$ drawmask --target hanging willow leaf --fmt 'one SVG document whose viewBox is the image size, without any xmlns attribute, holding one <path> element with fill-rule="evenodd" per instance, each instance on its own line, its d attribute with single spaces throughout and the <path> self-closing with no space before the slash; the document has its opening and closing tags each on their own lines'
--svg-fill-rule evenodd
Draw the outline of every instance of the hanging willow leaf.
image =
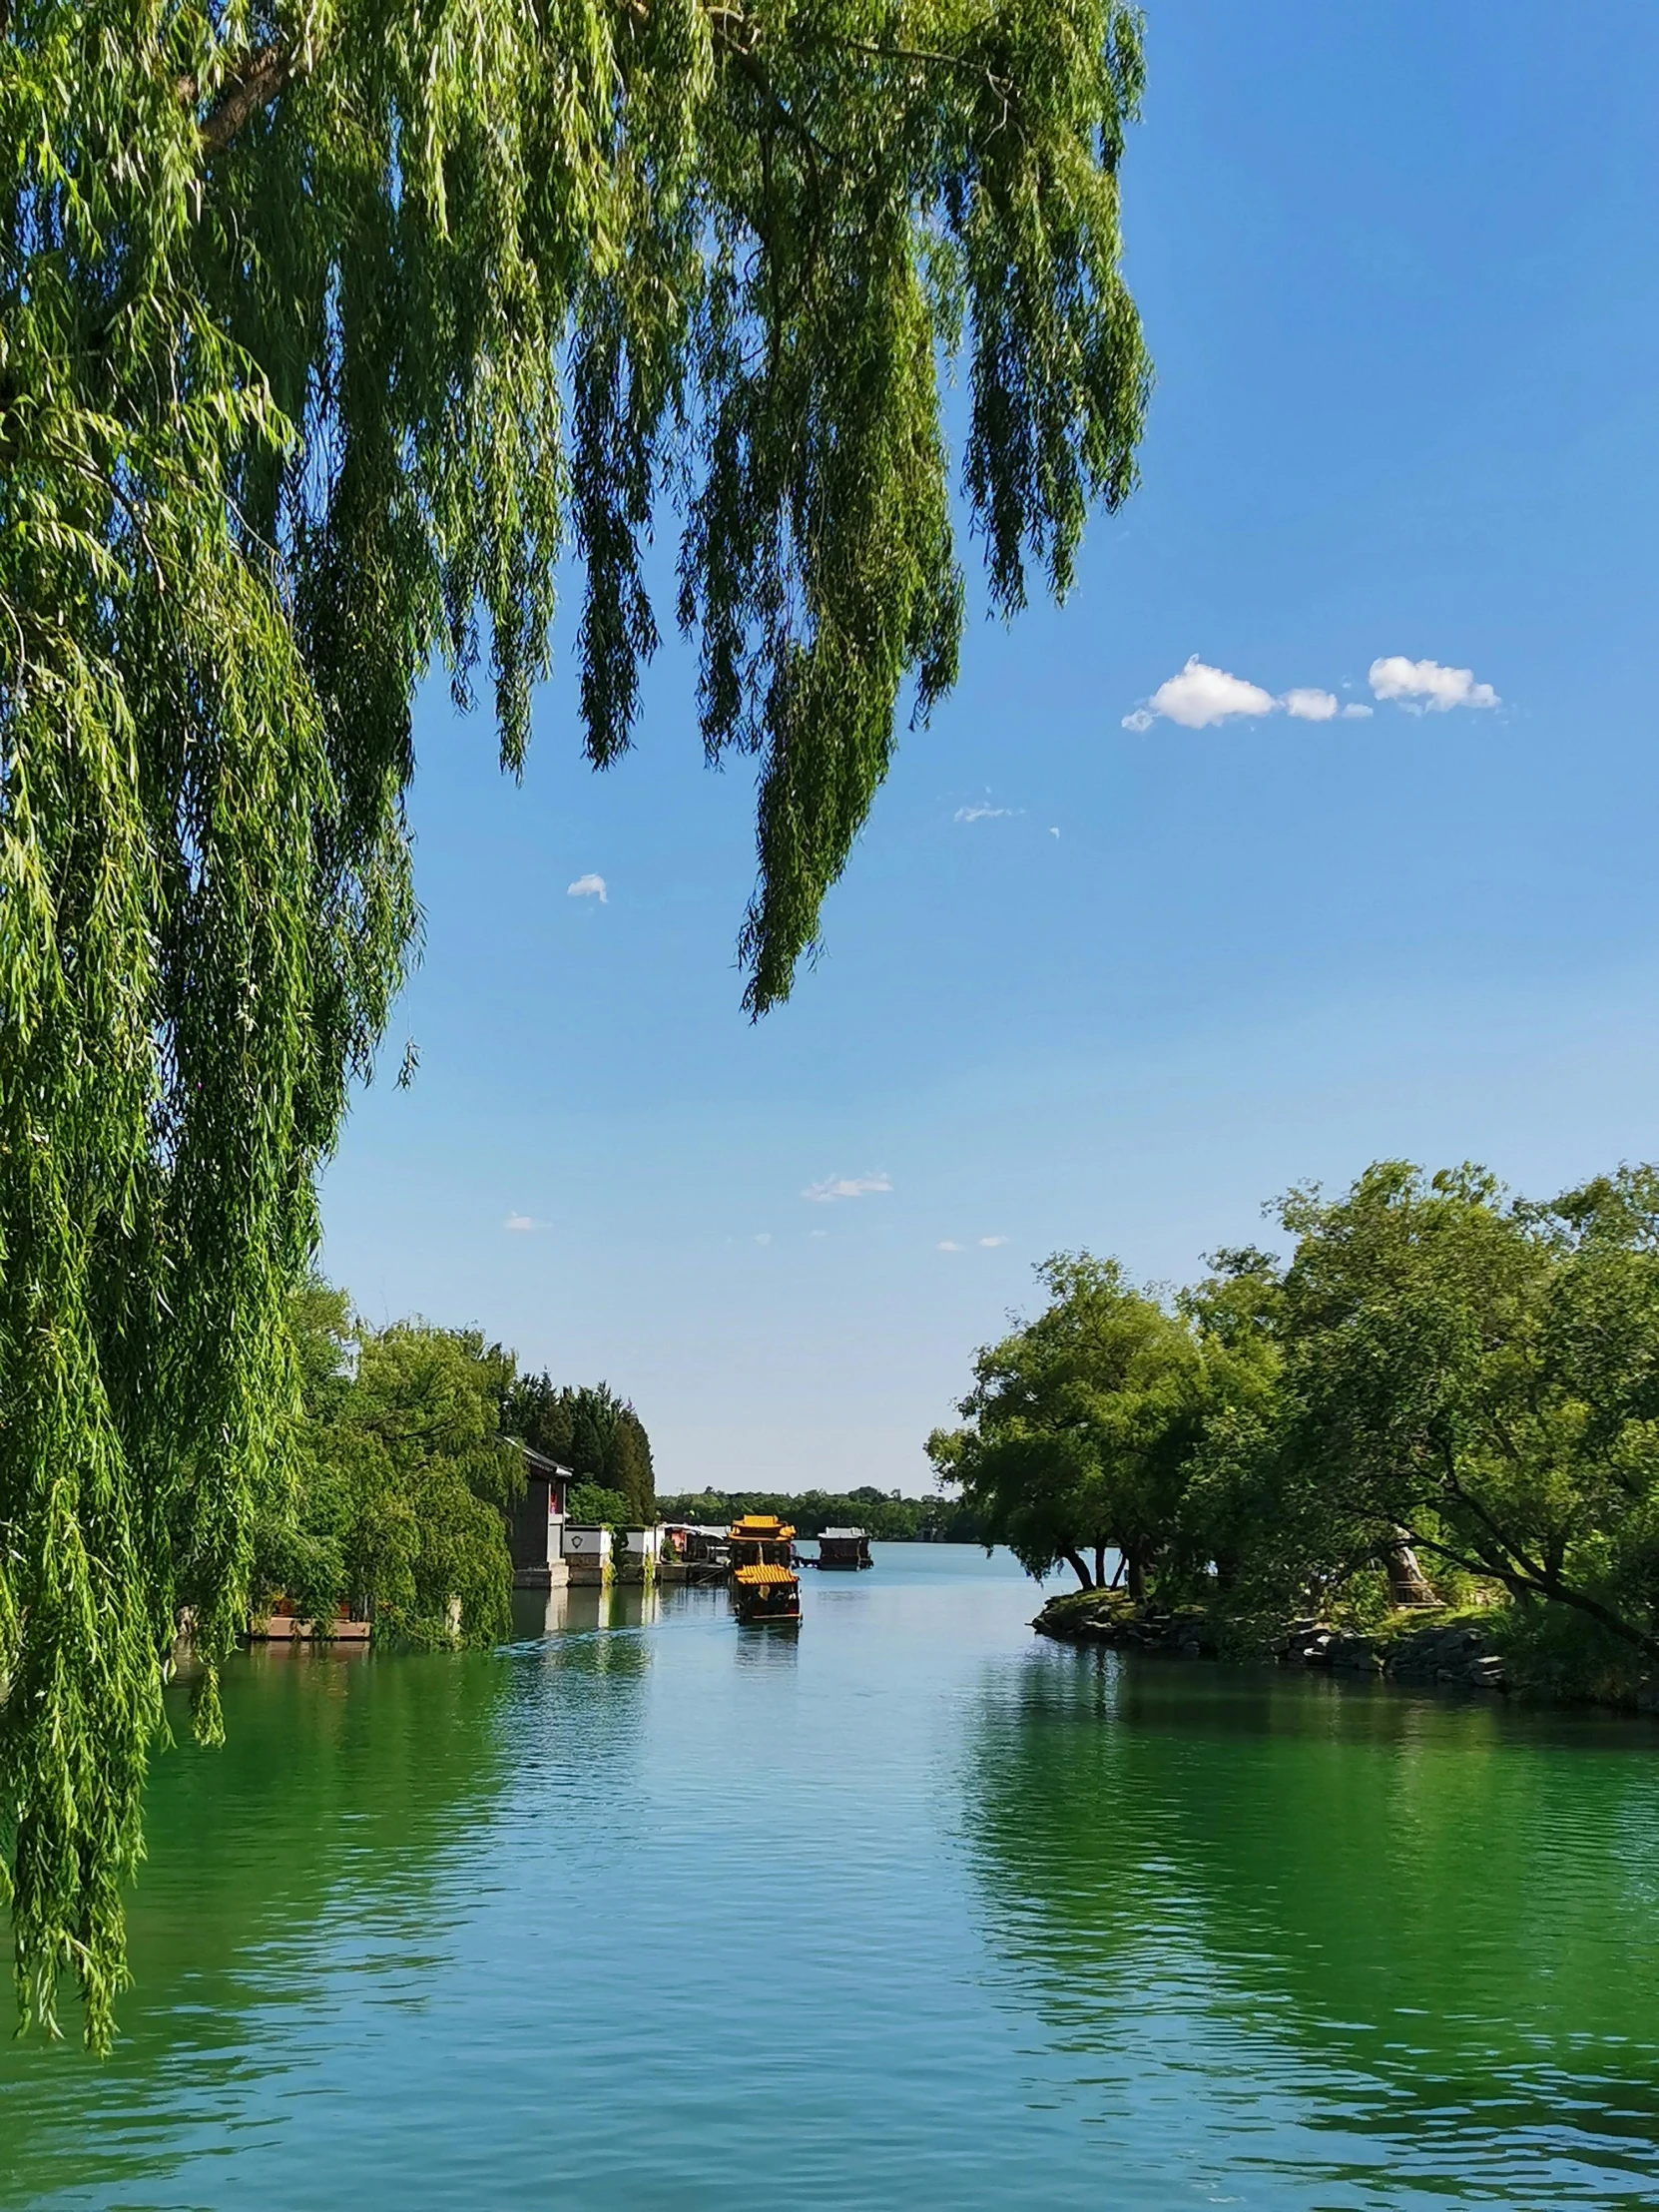
<svg viewBox="0 0 1659 2212">
<path fill-rule="evenodd" d="M 277 1481 L 292 1379 L 282 1303 L 314 1240 L 313 1180 L 402 980 L 416 925 L 404 822 L 413 687 L 439 661 L 462 702 L 487 663 L 504 763 L 521 762 L 565 550 L 582 564 L 581 712 L 596 765 L 627 748 L 657 627 L 641 564 L 654 516 L 681 515 L 678 617 L 697 642 L 704 746 L 758 753 L 760 879 L 741 939 L 753 1012 L 783 996 L 885 770 L 905 689 L 923 714 L 954 680 L 962 601 L 940 424 L 939 378 L 953 354 L 966 363 L 965 487 L 999 608 L 1020 606 L 1031 562 L 1064 591 L 1088 504 L 1127 495 L 1149 377 L 1120 266 L 1116 169 L 1141 86 L 1137 19 L 1109 0 L 0 0 L 0 1792 L 24 2013 L 51 2027 L 60 1976 L 79 1978 L 90 2041 L 107 2045 L 123 1962 L 121 1887 L 138 1859 L 144 1766 L 182 1613 L 206 1665 L 198 1729 L 217 1729 L 217 1669 L 245 1617 L 252 1511 Z"/>
</svg>

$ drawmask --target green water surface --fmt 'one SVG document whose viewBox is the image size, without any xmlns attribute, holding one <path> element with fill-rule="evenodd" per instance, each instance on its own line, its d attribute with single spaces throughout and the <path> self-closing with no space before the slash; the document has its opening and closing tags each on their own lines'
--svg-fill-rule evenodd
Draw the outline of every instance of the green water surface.
<svg viewBox="0 0 1659 2212">
<path fill-rule="evenodd" d="M 229 1749 L 165 1755 L 150 1793 L 150 1860 L 132 1908 L 134 1973 L 116 2056 L 0 2046 L 0 2207 L 541 2208 L 585 2212 L 741 2206 L 1129 2208 L 1638 2205 L 1659 2195 L 1659 1734 L 1646 1725 L 1189 1663 L 1123 1660 L 1040 1644 L 1026 1629 L 1035 1593 L 1008 1563 L 951 1547 L 880 1547 L 872 1574 L 809 1577 L 800 1639 L 735 1627 L 723 1592 L 575 1593 L 523 1610 L 521 1643 L 485 1659 L 253 1653 L 228 1684 Z"/>
</svg>

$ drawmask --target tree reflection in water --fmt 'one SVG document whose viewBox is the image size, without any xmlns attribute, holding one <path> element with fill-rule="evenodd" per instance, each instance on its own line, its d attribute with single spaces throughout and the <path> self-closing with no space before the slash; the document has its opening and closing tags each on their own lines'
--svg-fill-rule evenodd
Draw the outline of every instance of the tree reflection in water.
<svg viewBox="0 0 1659 2212">
<path fill-rule="evenodd" d="M 978 1718 L 965 1785 L 969 1836 L 995 1948 L 1016 2001 L 1035 2007 L 1104 2116 L 1126 2118 L 1179 2078 L 1232 2137 L 1230 2169 L 1361 2189 L 1361 2202 L 1455 2195 L 1505 2203 L 1649 2201 L 1659 2171 L 1659 1746 L 1647 1724 L 1411 1696 L 1370 1685 L 1061 1650 L 997 1677 Z"/>
<path fill-rule="evenodd" d="M 234 2121 L 247 2137 L 250 2076 L 269 2064 L 271 2097 L 279 2103 L 283 2075 L 314 2066 L 293 2015 L 337 2011 L 341 1987 L 373 1985 L 377 2002 L 423 2006 L 446 1938 L 444 1872 L 492 1815 L 507 1774 L 503 1725 L 513 1674 L 491 1656 L 401 1656 L 257 1646 L 226 1674 L 227 1746 L 206 1752 L 191 1741 L 181 1684 L 172 1717 L 177 1746 L 156 1759 L 149 1790 L 147 1867 L 129 1907 L 133 1984 L 118 2006 L 119 2038 L 112 2058 L 95 2066 L 78 2047 L 0 2044 L 0 2205 L 23 2205 L 92 2177 L 112 2193 L 168 2171 L 178 2153 Z"/>
</svg>

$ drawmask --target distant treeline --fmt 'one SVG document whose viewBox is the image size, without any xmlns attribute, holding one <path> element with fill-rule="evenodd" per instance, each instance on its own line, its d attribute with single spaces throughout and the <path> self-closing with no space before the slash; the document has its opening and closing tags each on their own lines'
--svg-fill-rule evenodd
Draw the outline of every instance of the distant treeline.
<svg viewBox="0 0 1659 2212">
<path fill-rule="evenodd" d="M 657 1499 L 658 1517 L 708 1525 L 727 1524 L 746 1513 L 775 1514 L 793 1523 L 802 1537 L 818 1537 L 826 1527 L 860 1526 L 875 1540 L 979 1542 L 980 1518 L 975 1507 L 936 1494 L 919 1499 L 899 1497 L 864 1484 L 844 1494 L 813 1489 L 798 1493 L 714 1492 L 691 1493 Z"/>
</svg>

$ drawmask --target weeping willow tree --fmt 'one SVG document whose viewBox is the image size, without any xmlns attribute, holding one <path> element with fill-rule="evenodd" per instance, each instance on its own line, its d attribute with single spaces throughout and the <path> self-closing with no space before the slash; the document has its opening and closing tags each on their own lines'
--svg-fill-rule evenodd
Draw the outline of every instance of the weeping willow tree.
<svg viewBox="0 0 1659 2212">
<path fill-rule="evenodd" d="M 196 1726 L 217 1734 L 216 1672 L 245 1612 L 254 1503 L 276 1480 L 293 1377 L 282 1303 L 314 1240 L 313 1178 L 381 1033 L 417 928 L 404 821 L 413 687 L 440 662 L 462 707 L 487 668 L 504 765 L 516 771 L 548 654 L 557 562 L 578 564 L 581 743 L 601 768 L 627 748 L 659 623 L 642 572 L 653 521 L 679 518 L 677 620 L 696 642 L 706 755 L 757 755 L 759 877 L 740 939 L 752 1012 L 783 996 L 885 770 L 904 709 L 924 715 L 953 682 L 963 604 L 938 393 L 948 363 L 965 372 L 963 484 L 999 610 L 1023 603 L 1029 568 L 1064 592 L 1087 508 L 1128 494 L 1149 376 L 1119 262 L 1117 168 L 1142 81 L 1137 19 L 1108 0 L 0 0 L 0 1803 L 23 2015 L 51 2027 L 60 1980 L 78 1978 L 91 2042 L 106 2044 L 123 1969 L 122 1888 L 141 1852 L 140 1795 L 169 1654 L 186 1611 L 206 1667 Z"/>
</svg>

